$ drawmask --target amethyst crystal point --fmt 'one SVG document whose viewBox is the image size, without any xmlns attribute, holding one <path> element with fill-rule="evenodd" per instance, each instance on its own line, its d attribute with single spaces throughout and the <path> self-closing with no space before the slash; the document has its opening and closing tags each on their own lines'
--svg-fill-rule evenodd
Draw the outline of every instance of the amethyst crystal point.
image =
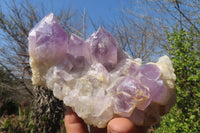
<svg viewBox="0 0 200 133">
<path fill-rule="evenodd" d="M 32 70 L 33 76 L 32 78 L 33 84 L 45 86 L 52 90 L 55 97 L 56 97 L 63 101 L 66 106 L 70 106 L 87 124 L 96 126 L 100 128 L 106 127 L 109 120 L 117 116 L 127 117 L 137 125 L 143 125 L 147 126 L 159 121 L 161 116 L 167 113 L 175 103 L 176 99 L 176 93 L 174 87 L 174 83 L 176 78 L 171 60 L 166 56 L 160 57 L 157 63 L 150 63 L 142 65 L 141 59 L 132 59 L 127 53 L 120 49 L 114 37 L 104 29 L 100 28 L 85 41 L 76 35 L 72 34 L 69 41 L 65 32 L 51 12 L 51 14 L 45 17 L 29 34 L 29 45 L 30 63 Z"/>
<path fill-rule="evenodd" d="M 29 39 L 29 53 L 31 58 L 30 60 L 30 64 L 32 68 L 33 76 L 33 84 L 37 84 L 37 82 L 44 82 L 44 79 L 42 79 L 44 75 L 46 70 L 51 66 L 56 64 L 63 59 L 63 58 L 66 53 L 67 49 L 68 37 L 66 33 L 60 25 L 53 14 L 54 13 L 50 13 L 50 14 L 42 19 L 32 30 L 29 34 L 28 41 Z"/>
<path fill-rule="evenodd" d="M 91 55 L 90 52 L 90 48 L 89 43 L 86 42 L 76 35 L 74 34 L 72 34 L 70 38 L 69 44 L 68 46 L 67 53 L 73 55 L 76 59 L 76 57 L 80 57 L 81 56 L 88 60 L 90 60 Z"/>
<path fill-rule="evenodd" d="M 117 64 L 117 43 L 113 36 L 111 34 L 101 27 L 100 27 L 97 32 L 92 34 L 88 39 L 87 41 L 90 43 L 91 47 L 92 53 L 98 62 L 99 62 L 106 66 L 113 66 Z"/>
<path fill-rule="evenodd" d="M 72 34 L 70 38 L 70 39 L 67 51 L 67 57 L 76 69 L 77 68 L 82 68 L 89 64 L 91 64 L 91 61 L 90 46 L 88 42 L 86 42 L 76 35 L 74 34 Z"/>
<path fill-rule="evenodd" d="M 60 25 L 59 23 L 53 14 L 54 13 L 50 13 L 50 14 L 41 20 L 36 26 L 29 34 L 29 52 L 32 58 L 37 61 L 42 62 L 43 62 L 46 64 L 55 64 L 65 55 L 67 50 L 67 46 L 68 38 L 66 33 Z"/>
</svg>

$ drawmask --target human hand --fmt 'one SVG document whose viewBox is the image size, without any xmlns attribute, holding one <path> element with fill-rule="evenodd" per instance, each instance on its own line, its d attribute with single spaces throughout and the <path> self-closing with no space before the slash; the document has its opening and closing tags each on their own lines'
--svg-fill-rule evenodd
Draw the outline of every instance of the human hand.
<svg viewBox="0 0 200 133">
<path fill-rule="evenodd" d="M 147 130 L 143 127 L 139 127 L 134 125 L 129 119 L 125 118 L 115 118 L 111 120 L 110 121 L 108 124 L 107 129 L 105 128 L 101 129 L 97 128 L 93 128 L 92 131 L 94 133 L 106 133 L 106 129 L 107 131 L 107 133 L 145 133 L 146 131 Z M 88 133 L 87 125 L 86 125 L 82 119 L 78 117 L 76 113 L 71 110 L 73 109 L 69 109 L 66 114 L 64 119 L 65 125 L 67 132 L 68 133 Z"/>
</svg>

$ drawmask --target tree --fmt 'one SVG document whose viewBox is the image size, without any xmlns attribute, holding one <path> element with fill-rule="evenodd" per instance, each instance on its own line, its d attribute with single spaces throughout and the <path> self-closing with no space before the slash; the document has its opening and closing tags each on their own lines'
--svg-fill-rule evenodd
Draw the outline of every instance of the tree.
<svg viewBox="0 0 200 133">
<path fill-rule="evenodd" d="M 12 79 L 7 71 L 2 67 L 0 67 L 0 118 L 3 114 L 7 113 L 6 114 L 16 113 L 17 109 L 17 103 L 13 100 L 17 100 L 12 97 L 13 94 L 12 93 L 13 85 L 16 84 L 16 81 Z"/>
<path fill-rule="evenodd" d="M 56 130 L 60 128 L 59 126 L 59 122 L 61 118 L 63 110 L 63 106 L 62 102 L 56 99 L 53 95 L 51 91 L 45 88 L 38 86 L 34 86 L 34 90 L 32 85 L 27 83 L 28 80 L 30 82 L 31 72 L 28 61 L 29 60 L 28 49 L 28 42 L 27 40 L 29 31 L 33 28 L 36 23 L 38 23 L 41 18 L 46 15 L 46 12 L 39 12 L 37 8 L 36 8 L 27 1 L 22 1 L 24 2 L 18 5 L 12 0 L 7 6 L 9 11 L 8 13 L 4 12 L 1 8 L 0 13 L 0 24 L 1 30 L 0 34 L 2 39 L 0 47 L 0 63 L 3 68 L 6 69 L 10 76 L 16 80 L 20 80 L 20 89 L 26 90 L 28 92 L 29 96 L 33 98 L 33 108 L 35 123 L 38 127 L 36 128 L 37 132 L 44 132 L 42 131 L 51 132 L 56 132 Z M 69 8 L 65 11 L 60 11 L 56 15 L 59 21 L 60 20 L 63 27 L 69 34 L 74 33 L 81 35 L 79 36 L 84 36 L 82 32 L 83 27 L 82 26 L 82 20 L 80 16 L 77 11 L 73 11 Z"/>
<path fill-rule="evenodd" d="M 200 85 L 200 49 L 196 46 L 199 46 L 199 36 L 200 38 L 198 31 L 197 32 L 193 26 L 189 31 L 182 29 L 178 30 L 176 28 L 173 33 L 169 33 L 169 34 L 168 38 L 171 44 L 171 46 L 170 51 L 168 51 L 170 56 L 171 56 L 174 66 L 175 70 L 175 73 L 177 77 L 176 83 L 177 95 L 177 103 L 176 105 L 167 116 L 165 116 L 162 122 L 162 126 L 158 129 L 158 132 L 192 132 L 190 133 L 199 132 L 200 130 L 199 124 L 200 122 L 200 89 L 199 91 Z"/>
<path fill-rule="evenodd" d="M 127 16 L 122 16 L 119 22 L 116 22 L 115 25 L 113 23 L 114 28 L 113 29 L 113 33 L 122 48 L 123 49 L 129 53 L 132 57 L 136 58 L 140 58 L 145 62 L 155 60 L 161 51 L 161 49 L 159 46 L 162 42 L 163 44 L 162 40 L 163 38 L 158 33 L 159 28 L 157 26 L 153 21 L 151 17 L 149 16 L 144 17 L 142 20 L 138 21 L 136 20 L 136 16 L 133 16 L 133 14 L 129 12 L 130 14 Z"/>
<path fill-rule="evenodd" d="M 200 33 L 199 26 L 200 26 L 199 23 L 197 23 L 200 19 L 199 12 L 200 14 L 200 1 L 198 0 L 161 0 L 157 0 L 153 1 L 145 0 L 151 7 L 155 7 L 153 9 L 160 13 L 159 14 L 162 19 L 163 17 L 163 21 L 165 21 L 168 19 L 168 21 L 167 22 L 172 25 L 176 23 L 174 22 L 178 22 L 182 28 L 186 28 L 188 30 L 191 28 L 189 27 L 193 27 L 195 32 Z M 165 16 L 167 15 L 172 21 L 169 20 L 170 19 Z"/>
<path fill-rule="evenodd" d="M 126 18 L 121 18 L 120 20 L 125 22 L 123 22 L 123 26 L 127 28 L 121 28 L 121 31 L 128 32 L 126 31 L 131 32 L 131 30 L 128 29 L 132 29 L 132 34 L 131 36 L 142 36 L 139 38 L 136 37 L 132 38 L 133 41 L 130 46 L 133 45 L 133 49 L 134 49 L 132 53 L 137 53 L 137 48 L 135 51 L 134 47 L 135 43 L 133 42 L 136 40 L 138 41 L 137 47 L 141 46 L 145 41 L 142 40 L 146 37 L 141 33 L 145 33 L 144 30 L 148 30 L 147 32 L 146 39 L 147 45 L 145 46 L 149 48 L 147 50 L 148 52 L 150 46 L 152 53 L 150 54 L 151 56 L 153 52 L 153 57 L 154 57 L 160 54 L 166 54 L 169 49 L 170 45 L 170 44 L 167 39 L 166 31 L 172 31 L 175 26 L 177 25 L 188 30 L 192 27 L 193 27 L 195 32 L 199 33 L 199 22 L 200 18 L 199 14 L 200 10 L 200 1 L 198 0 L 140 0 L 142 1 L 126 0 L 130 3 L 128 7 L 128 8 L 122 10 L 122 16 L 126 16 Z M 140 52 L 136 55 L 140 56 Z M 151 45 L 152 41 L 155 44 Z M 142 53 L 146 53 L 145 51 Z M 136 27 L 134 28 L 131 27 Z"/>
</svg>

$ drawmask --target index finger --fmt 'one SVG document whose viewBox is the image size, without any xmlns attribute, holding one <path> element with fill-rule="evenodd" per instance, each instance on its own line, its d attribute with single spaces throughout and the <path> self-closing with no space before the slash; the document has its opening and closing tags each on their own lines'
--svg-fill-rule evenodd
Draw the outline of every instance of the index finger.
<svg viewBox="0 0 200 133">
<path fill-rule="evenodd" d="M 78 117 L 78 115 L 74 112 L 73 112 L 71 108 L 69 108 L 66 114 L 64 119 L 65 125 L 67 132 L 68 133 L 88 133 L 87 126 L 82 119 Z"/>
</svg>

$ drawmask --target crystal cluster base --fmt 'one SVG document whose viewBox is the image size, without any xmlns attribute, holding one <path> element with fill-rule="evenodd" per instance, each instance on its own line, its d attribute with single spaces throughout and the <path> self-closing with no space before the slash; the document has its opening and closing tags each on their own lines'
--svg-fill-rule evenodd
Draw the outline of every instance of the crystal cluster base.
<svg viewBox="0 0 200 133">
<path fill-rule="evenodd" d="M 152 63 L 142 64 L 140 60 L 131 58 L 129 55 L 120 48 L 117 42 L 111 34 L 101 27 L 86 40 L 83 40 L 73 33 L 68 40 L 68 35 L 67 35 L 56 19 L 52 12 L 50 14 L 42 19 L 29 34 L 29 45 L 30 63 L 33 73 L 32 80 L 33 84 L 45 86 L 52 90 L 55 97 L 63 101 L 66 106 L 70 106 L 87 124 L 96 126 L 102 128 L 106 126 L 109 120 L 110 120 L 114 117 L 126 117 L 133 121 L 137 125 L 150 125 L 159 121 L 161 116 L 169 112 L 169 109 L 175 104 L 176 96 L 174 87 L 175 75 L 171 60 L 166 55 L 160 58 L 157 63 Z"/>
</svg>

